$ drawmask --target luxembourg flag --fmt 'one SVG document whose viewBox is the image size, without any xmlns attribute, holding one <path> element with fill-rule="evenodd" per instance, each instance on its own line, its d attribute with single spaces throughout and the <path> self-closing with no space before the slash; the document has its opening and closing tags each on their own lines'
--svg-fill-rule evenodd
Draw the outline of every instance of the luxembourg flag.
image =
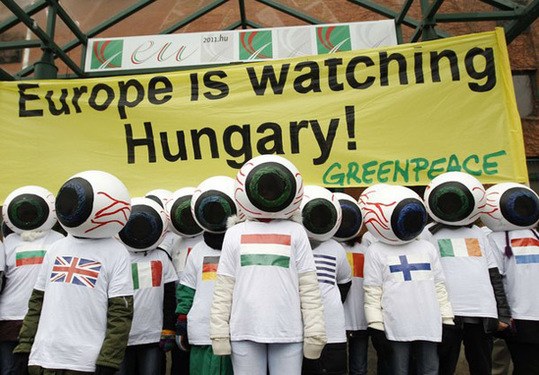
<svg viewBox="0 0 539 375">
<path fill-rule="evenodd" d="M 289 268 L 291 248 L 291 236 L 284 234 L 242 234 L 241 239 L 240 250 L 241 266 L 273 266 Z"/>
<path fill-rule="evenodd" d="M 349 262 L 352 272 L 352 276 L 355 277 L 363 278 L 364 260 L 364 254 L 358 253 L 347 253 L 348 262 Z"/>
<path fill-rule="evenodd" d="M 517 264 L 522 264 L 539 263 L 539 240 L 536 238 L 516 238 L 511 240 L 511 246 L 515 255 L 515 260 Z"/>
<path fill-rule="evenodd" d="M 441 257 L 481 257 L 481 249 L 479 241 L 477 238 L 453 238 L 449 239 L 439 239 L 438 242 Z"/>
<path fill-rule="evenodd" d="M 141 289 L 161 286 L 162 274 L 162 262 L 157 260 L 148 262 L 132 263 L 132 270 L 133 286 L 134 290 Z"/>
</svg>

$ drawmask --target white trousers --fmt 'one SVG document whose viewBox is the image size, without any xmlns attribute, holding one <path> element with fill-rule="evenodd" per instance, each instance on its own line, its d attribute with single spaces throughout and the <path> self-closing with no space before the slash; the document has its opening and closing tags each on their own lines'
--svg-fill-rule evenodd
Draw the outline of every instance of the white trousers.
<svg viewBox="0 0 539 375">
<path fill-rule="evenodd" d="M 231 341 L 232 353 L 231 359 L 235 375 L 265 375 L 269 372 L 270 375 L 300 375 L 302 366 L 303 356 L 303 343 L 271 343 L 273 344 L 258 343 L 251 341 Z"/>
</svg>

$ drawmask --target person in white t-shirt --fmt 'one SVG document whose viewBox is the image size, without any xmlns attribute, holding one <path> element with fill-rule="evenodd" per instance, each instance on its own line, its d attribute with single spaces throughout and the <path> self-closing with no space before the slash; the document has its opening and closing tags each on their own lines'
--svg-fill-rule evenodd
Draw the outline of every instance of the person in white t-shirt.
<svg viewBox="0 0 539 375">
<path fill-rule="evenodd" d="M 124 184 L 114 176 L 100 171 L 86 171 L 75 175 L 62 185 L 56 197 L 55 207 L 58 220 L 64 229 L 68 232 L 68 236 L 55 242 L 46 253 L 28 307 L 20 333 L 18 346 L 13 350 L 16 356 L 17 374 L 26 374 L 28 366 L 32 366 L 32 374 L 43 374 L 53 371 L 94 373 L 98 375 L 111 375 L 117 372 L 123 359 L 129 333 L 133 311 L 133 292 L 128 253 L 125 247 L 112 237 L 120 231 L 128 220 L 131 209 L 129 194 Z"/>
<path fill-rule="evenodd" d="M 190 374 L 195 375 L 229 375 L 233 374 L 230 356 L 218 356 L 213 353 L 210 336 L 210 313 L 217 271 L 228 220 L 238 214 L 239 210 L 234 200 L 234 179 L 223 176 L 217 176 L 204 180 L 196 189 L 191 200 L 191 210 L 196 221 L 204 230 L 203 241 L 197 244 L 190 253 L 177 291 L 178 303 L 176 311 L 179 315 L 178 332 L 182 337 L 182 342 L 188 341 L 190 352 Z"/>
<path fill-rule="evenodd" d="M 272 375 L 300 375 L 303 356 L 312 359 L 318 359 L 327 339 L 321 298 L 313 255 L 303 226 L 287 219 L 299 210 L 303 192 L 303 182 L 300 174 L 294 165 L 284 158 L 273 155 L 263 155 L 251 159 L 238 172 L 235 185 L 235 200 L 249 220 L 229 228 L 226 233 L 218 269 L 210 320 L 210 336 L 214 353 L 220 355 L 232 354 L 233 369 L 236 375 L 266 375 L 267 371 Z"/>
<path fill-rule="evenodd" d="M 461 172 L 448 172 L 434 178 L 426 188 L 424 197 L 428 212 L 435 222 L 429 225 L 422 236 L 435 246 L 440 257 L 446 280 L 449 298 L 455 314 L 455 326 L 446 328 L 440 349 L 440 375 L 454 375 L 456 368 L 462 343 L 471 374 L 490 375 L 492 370 L 493 333 L 507 328 L 511 317 L 500 274 L 484 231 L 473 223 L 478 220 L 486 204 L 484 187 L 474 176 Z"/>
<path fill-rule="evenodd" d="M 130 254 L 131 271 L 134 293 L 134 314 L 126 351 L 119 373 L 121 375 L 161 375 L 162 369 L 164 352 L 175 345 L 175 284 L 177 277 L 172 264 L 165 251 L 158 248 L 165 236 L 168 224 L 165 209 L 153 200 L 148 198 L 135 198 L 131 201 L 132 206 L 131 215 L 127 223 L 117 236 L 120 242 L 125 245 Z"/>
<path fill-rule="evenodd" d="M 364 279 L 365 301 L 365 314 L 373 343 L 379 352 L 390 359 L 391 373 L 395 375 L 408 374 L 411 365 L 410 358 L 414 359 L 413 365 L 421 375 L 438 375 L 438 358 L 437 347 L 442 338 L 442 324 L 452 324 L 453 313 L 447 298 L 443 273 L 435 248 L 429 242 L 416 239 L 424 228 L 427 220 L 427 215 L 424 205 L 419 196 L 410 189 L 399 186 L 386 186 L 373 192 L 362 207 L 364 222 L 367 228 L 378 240 L 369 246 L 365 256 Z"/>
<path fill-rule="evenodd" d="M 326 325 L 327 343 L 318 359 L 303 358 L 302 375 L 343 375 L 347 373 L 347 352 L 345 318 L 343 303 L 346 299 L 352 283 L 351 271 L 344 248 L 336 241 L 330 238 L 338 231 L 342 218 L 342 210 L 337 197 L 328 190 L 322 187 L 307 184 L 304 189 L 304 195 L 301 205 L 301 221 L 307 233 L 312 248 L 317 270 L 317 276 L 322 297 Z"/>
<path fill-rule="evenodd" d="M 493 249 L 493 253 L 503 278 L 506 293 L 512 316 L 512 328 L 505 332 L 505 337 L 513 362 L 515 375 L 539 374 L 539 288 L 539 235 L 536 229 L 539 218 L 539 198 L 535 192 L 526 186 L 514 183 L 502 183 L 491 187 L 487 191 L 487 209 L 482 212 L 481 219 L 492 232 L 487 236 Z"/>
</svg>

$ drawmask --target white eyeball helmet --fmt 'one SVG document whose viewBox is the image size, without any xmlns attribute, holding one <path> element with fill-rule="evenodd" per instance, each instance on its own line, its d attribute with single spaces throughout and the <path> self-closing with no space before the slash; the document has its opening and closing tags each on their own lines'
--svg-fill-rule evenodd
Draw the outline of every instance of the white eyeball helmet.
<svg viewBox="0 0 539 375">
<path fill-rule="evenodd" d="M 238 215 L 241 219 L 243 217 L 234 200 L 234 178 L 223 176 L 214 176 L 203 181 L 195 190 L 191 199 L 191 209 L 196 222 L 201 227 L 208 232 L 217 234 L 226 232 L 228 219 L 234 215 Z"/>
<path fill-rule="evenodd" d="M 131 214 L 126 224 L 118 234 L 117 237 L 126 247 L 130 252 L 141 252 L 157 248 L 163 240 L 167 229 L 167 219 L 165 211 L 157 202 L 149 198 L 133 198 L 131 202 Z"/>
<path fill-rule="evenodd" d="M 193 237 L 202 234 L 203 230 L 197 223 L 193 216 L 191 209 L 191 200 L 195 191 L 195 187 L 186 187 L 178 190 L 173 193 L 166 207 L 167 215 L 169 219 L 169 229 L 173 232 L 183 237 Z"/>
<path fill-rule="evenodd" d="M 325 188 L 313 185 L 306 185 L 304 191 L 304 195 L 301 204 L 301 220 L 309 238 L 318 241 L 325 241 L 330 239 L 338 231 L 342 218 L 342 214 L 341 207 L 336 196 L 332 192 Z"/>
<path fill-rule="evenodd" d="M 358 199 L 358 205 L 362 211 L 364 207 L 371 196 L 380 190 L 391 185 L 383 183 L 379 183 L 370 186 L 364 190 L 361 194 Z"/>
<path fill-rule="evenodd" d="M 481 215 L 481 219 L 486 226 L 493 231 L 504 231 L 534 228 L 539 221 L 539 198 L 537 194 L 527 186 L 515 183 L 501 183 L 491 187 L 486 190 L 486 206 Z"/>
<path fill-rule="evenodd" d="M 303 181 L 301 175 L 295 166 L 285 158 L 275 155 L 261 155 L 250 160 L 239 170 L 235 182 L 234 198 L 239 206 L 248 218 L 255 219 L 288 219 L 299 209 L 303 195 Z"/>
<path fill-rule="evenodd" d="M 102 238 L 113 237 L 124 227 L 129 217 L 131 210 L 130 195 L 125 185 L 116 177 L 106 172 L 93 170 L 79 173 L 73 176 L 62 185 L 56 197 L 56 214 L 61 225 L 71 235 L 84 238 Z"/>
<path fill-rule="evenodd" d="M 401 186 L 395 186 L 387 185 L 371 193 L 362 210 L 364 224 L 369 232 L 380 241 L 392 245 L 398 245 L 410 242 L 420 235 L 424 228 L 427 222 L 427 212 L 424 204 L 420 197 L 411 189 Z"/>
<path fill-rule="evenodd" d="M 342 242 L 350 240 L 358 236 L 362 227 L 362 214 L 358 203 L 354 198 L 347 194 L 338 192 L 340 193 L 334 193 L 340 205 L 342 213 L 342 218 L 341 223 L 337 231 L 333 237 L 336 241 Z"/>
<path fill-rule="evenodd" d="M 55 199 L 53 194 L 48 190 L 39 186 L 25 186 L 17 189 L 10 193 L 3 204 L 2 211 L 2 215 L 5 225 L 12 231 L 19 234 L 26 231 L 48 231 L 53 227 L 57 220 L 55 212 Z"/>
<path fill-rule="evenodd" d="M 165 208 L 172 196 L 172 192 L 168 190 L 164 189 L 155 189 L 145 194 L 145 198 L 148 198 L 153 200 L 158 203 L 161 207 Z"/>
<path fill-rule="evenodd" d="M 426 188 L 424 195 L 424 199 L 429 215 L 437 222 L 448 225 L 455 226 L 462 226 L 470 224 L 477 220 L 480 216 L 480 212 L 484 207 L 486 196 L 485 190 L 481 182 L 471 175 L 463 172 L 448 172 L 435 177 Z"/>
</svg>

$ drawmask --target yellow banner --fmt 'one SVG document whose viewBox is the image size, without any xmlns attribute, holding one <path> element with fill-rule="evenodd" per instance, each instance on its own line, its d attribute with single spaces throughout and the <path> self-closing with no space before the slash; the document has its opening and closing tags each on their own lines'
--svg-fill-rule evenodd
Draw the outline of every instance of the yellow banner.
<svg viewBox="0 0 539 375">
<path fill-rule="evenodd" d="M 77 80 L 0 82 L 0 107 L 2 139 L 0 158 L 2 177 L 0 196 L 4 198 L 15 188 L 30 184 L 43 186 L 55 192 L 70 175 L 89 169 L 106 170 L 125 182 L 133 196 L 140 196 L 152 189 L 160 188 L 172 190 L 197 184 L 214 174 L 234 176 L 244 162 L 257 154 L 278 153 L 296 164 L 307 183 L 331 187 L 364 186 L 380 182 L 409 185 L 423 185 L 444 171 L 463 171 L 473 174 L 484 183 L 511 181 L 528 182 L 520 118 L 517 111 L 503 30 L 491 32 L 399 46 L 171 73 Z"/>
</svg>

